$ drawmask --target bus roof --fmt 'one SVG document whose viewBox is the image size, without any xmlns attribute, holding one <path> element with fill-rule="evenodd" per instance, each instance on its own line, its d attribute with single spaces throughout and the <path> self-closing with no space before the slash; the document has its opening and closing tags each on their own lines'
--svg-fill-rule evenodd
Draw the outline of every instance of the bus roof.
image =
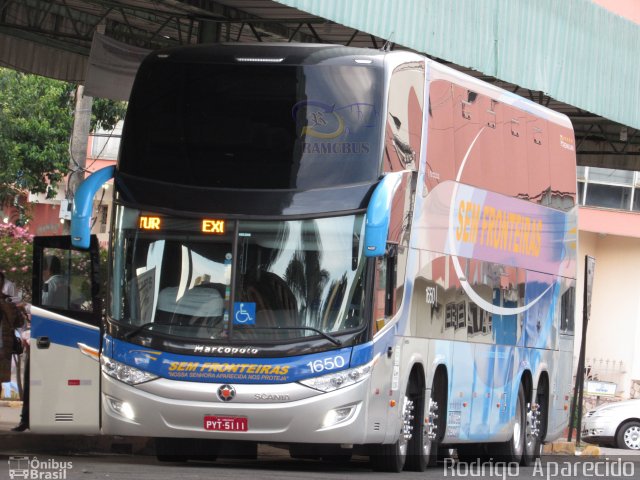
<svg viewBox="0 0 640 480">
<path fill-rule="evenodd" d="M 551 109 L 489 83 L 476 78 L 431 60 L 427 58 L 427 75 L 430 80 L 437 79 L 445 79 L 462 86 L 472 89 L 477 93 L 481 94 L 500 102 L 522 110 L 556 124 L 573 130 L 571 122 L 567 116 Z"/>
</svg>

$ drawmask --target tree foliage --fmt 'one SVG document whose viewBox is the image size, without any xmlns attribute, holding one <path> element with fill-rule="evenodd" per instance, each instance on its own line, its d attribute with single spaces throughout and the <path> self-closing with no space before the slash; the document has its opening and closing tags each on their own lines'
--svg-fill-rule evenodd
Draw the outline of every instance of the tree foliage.
<svg viewBox="0 0 640 480">
<path fill-rule="evenodd" d="M 123 119 L 126 112 L 126 102 L 114 101 L 107 99 L 95 98 L 92 105 L 91 130 L 94 131 L 98 128 L 105 130 L 113 130 L 119 120 Z"/>
<path fill-rule="evenodd" d="M 34 193 L 46 193 L 49 198 L 55 195 L 55 188 L 68 172 L 69 154 L 69 145 L 73 125 L 74 99 L 75 85 L 34 75 L 25 74 L 0 67 L 0 205 L 12 200 L 19 191 L 30 191 Z M 97 98 L 94 102 L 91 127 L 112 128 L 119 119 L 123 118 L 126 107 L 124 103 Z"/>
<path fill-rule="evenodd" d="M 48 185 L 57 185 L 64 177 L 68 168 L 68 144 L 73 120 L 71 95 L 73 88 L 70 84 L 32 75 L 27 75 L 7 69 L 0 69 L 0 201 L 10 200 L 19 190 L 27 190 L 37 193 L 48 193 L 53 195 Z"/>
</svg>

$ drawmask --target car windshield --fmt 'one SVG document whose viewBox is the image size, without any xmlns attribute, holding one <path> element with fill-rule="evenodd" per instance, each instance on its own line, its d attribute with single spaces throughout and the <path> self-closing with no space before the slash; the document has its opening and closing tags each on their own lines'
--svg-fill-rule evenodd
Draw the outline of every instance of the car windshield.
<svg viewBox="0 0 640 480">
<path fill-rule="evenodd" d="M 364 267 L 365 263 L 361 240 L 364 226 L 363 215 L 286 221 L 234 221 L 214 219 L 182 219 L 154 215 L 118 206 L 112 281 L 111 315 L 114 320 L 138 327 L 147 334 L 159 333 L 196 340 L 274 342 L 353 330 L 363 325 L 362 315 Z"/>
</svg>

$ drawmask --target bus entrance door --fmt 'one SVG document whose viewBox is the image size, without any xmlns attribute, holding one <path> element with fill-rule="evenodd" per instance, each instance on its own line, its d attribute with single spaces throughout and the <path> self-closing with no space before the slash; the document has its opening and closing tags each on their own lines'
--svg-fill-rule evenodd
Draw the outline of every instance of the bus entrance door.
<svg viewBox="0 0 640 480">
<path fill-rule="evenodd" d="M 37 433 L 99 433 L 100 325 L 102 308 L 99 293 L 98 272 L 99 262 L 97 237 L 93 236 L 89 250 L 72 249 L 69 236 L 55 237 L 35 237 L 33 247 L 33 283 L 31 317 L 29 400 L 29 417 L 30 429 Z"/>
</svg>

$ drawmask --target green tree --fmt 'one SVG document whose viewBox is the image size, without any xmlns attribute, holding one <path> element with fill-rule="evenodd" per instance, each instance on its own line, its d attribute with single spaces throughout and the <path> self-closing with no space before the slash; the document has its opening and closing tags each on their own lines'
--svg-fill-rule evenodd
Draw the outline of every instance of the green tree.
<svg viewBox="0 0 640 480">
<path fill-rule="evenodd" d="M 73 88 L 70 84 L 32 75 L 27 75 L 7 69 L 0 69 L 0 201 L 5 202 L 10 201 L 21 189 L 52 196 L 56 193 L 50 186 L 56 186 L 63 178 L 67 171 L 69 137 L 72 125 L 72 110 L 71 95 Z"/>
<path fill-rule="evenodd" d="M 25 74 L 0 67 L 0 205 L 12 200 L 19 191 L 29 191 L 35 193 L 46 193 L 49 198 L 56 194 L 56 187 L 68 172 L 69 154 L 69 144 L 72 131 L 75 85 L 34 75 Z M 126 108 L 124 103 L 101 99 L 96 99 L 92 114 L 92 129 L 98 126 L 108 129 L 113 127 L 118 120 L 124 116 Z"/>
<path fill-rule="evenodd" d="M 92 107 L 91 126 L 92 131 L 98 127 L 104 130 L 112 130 L 116 125 L 119 120 L 123 119 L 126 112 L 127 105 L 126 102 L 109 100 L 110 99 L 94 98 Z"/>
</svg>

